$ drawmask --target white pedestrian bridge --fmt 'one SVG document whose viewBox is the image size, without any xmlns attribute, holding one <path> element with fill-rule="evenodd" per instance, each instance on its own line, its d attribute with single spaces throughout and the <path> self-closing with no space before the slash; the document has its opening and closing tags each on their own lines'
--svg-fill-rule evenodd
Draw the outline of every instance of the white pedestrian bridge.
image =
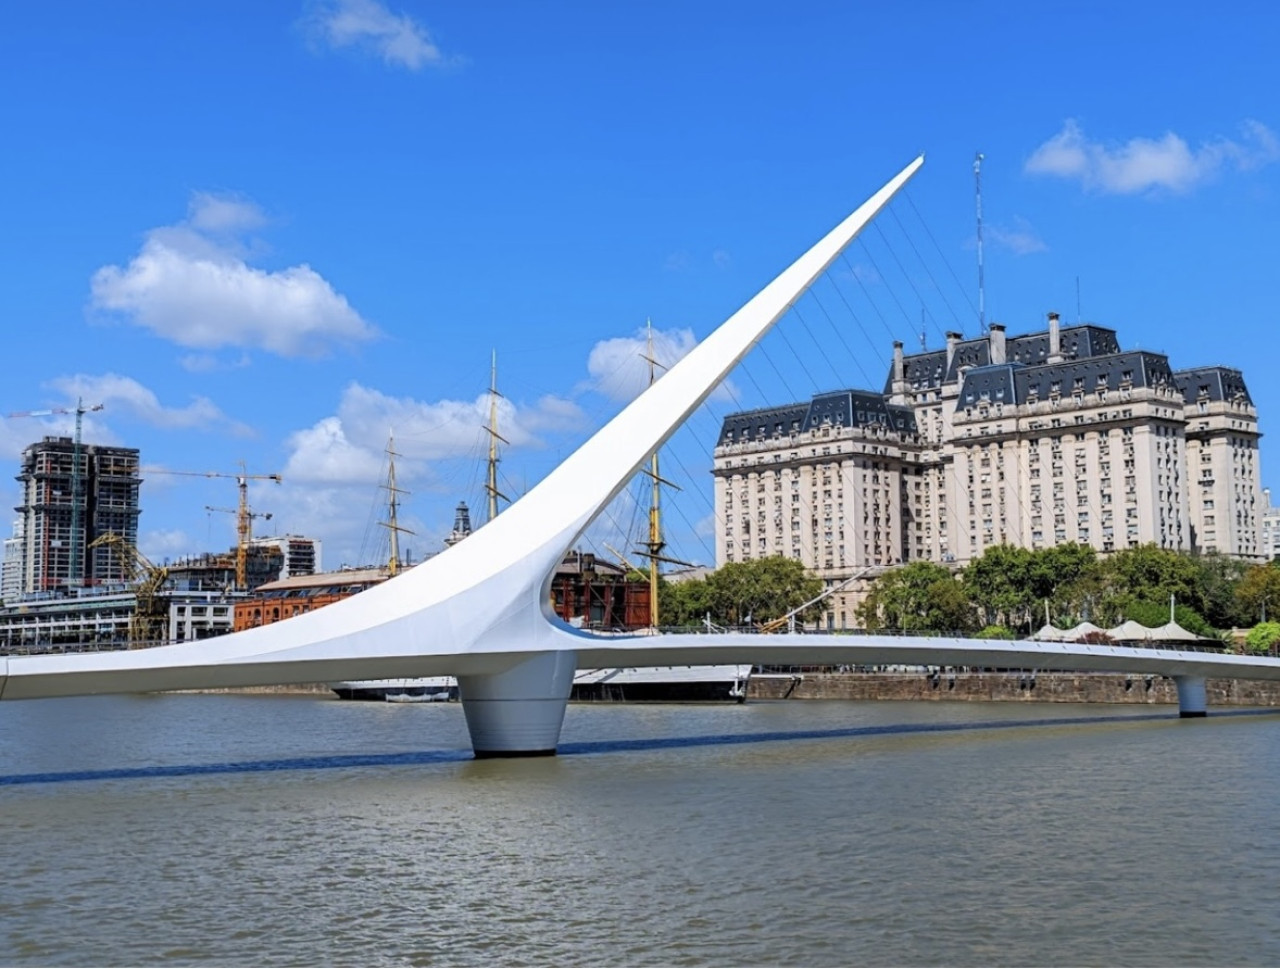
<svg viewBox="0 0 1280 969">
<path fill-rule="evenodd" d="M 1280 659 L 1155 648 L 888 636 L 723 634 L 599 637 L 572 628 L 555 617 L 549 606 L 550 576 L 565 552 L 661 445 L 924 163 L 920 156 L 756 295 L 502 515 L 434 558 L 352 598 L 275 624 L 196 643 L 114 653 L 0 657 L 0 700 L 383 678 L 455 675 L 476 756 L 554 754 L 576 668 L 716 663 L 926 665 L 1042 670 L 1081 670 L 1163 675 L 1176 679 L 1182 716 L 1204 716 L 1206 709 L 1205 677 L 1280 679 Z"/>
</svg>

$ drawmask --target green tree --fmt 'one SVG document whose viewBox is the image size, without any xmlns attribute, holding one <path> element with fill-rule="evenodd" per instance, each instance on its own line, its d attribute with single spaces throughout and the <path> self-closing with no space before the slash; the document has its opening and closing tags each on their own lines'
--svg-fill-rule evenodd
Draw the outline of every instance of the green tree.
<svg viewBox="0 0 1280 969">
<path fill-rule="evenodd" d="M 1002 543 L 986 549 L 981 557 L 970 563 L 964 571 L 962 579 L 963 588 L 985 624 L 1025 625 L 1035 600 L 1031 578 L 1032 552 L 1026 549 Z"/>
<path fill-rule="evenodd" d="M 1211 553 L 1193 559 L 1199 567 L 1201 576 L 1199 582 L 1204 594 L 1205 604 L 1204 619 L 1215 628 L 1243 627 L 1252 625 L 1258 618 L 1257 611 L 1246 606 L 1237 596 L 1237 589 L 1250 567 L 1246 562 L 1219 553 Z M 1273 600 L 1280 606 L 1280 599 Z"/>
<path fill-rule="evenodd" d="M 1096 553 L 1092 546 L 1075 543 L 1065 543 L 1032 552 L 1028 570 L 1032 597 L 1037 602 L 1056 599 L 1064 589 L 1097 572 L 1099 565 Z"/>
<path fill-rule="evenodd" d="M 1192 557 L 1149 543 L 1116 553 L 1102 563 L 1102 602 L 1098 604 L 1108 613 L 1115 614 L 1130 602 L 1139 600 L 1157 603 L 1168 602 L 1171 594 L 1179 604 L 1187 605 L 1201 615 L 1205 613 L 1205 591 L 1201 585 L 1201 569 Z"/>
<path fill-rule="evenodd" d="M 800 562 L 782 555 L 747 561 L 728 563 L 708 577 L 708 603 L 714 622 L 730 625 L 740 625 L 750 621 L 757 624 L 780 618 L 823 592 L 822 580 L 810 574 Z M 798 616 L 799 621 L 812 621 L 823 611 L 819 603 Z"/>
<path fill-rule="evenodd" d="M 975 613 L 962 584 L 945 567 L 920 559 L 885 573 L 873 583 L 867 598 L 857 612 L 863 627 L 874 629 L 897 629 L 906 631 L 969 632 L 977 627 Z"/>
<path fill-rule="evenodd" d="M 1280 643 L 1280 622 L 1268 621 L 1257 625 L 1248 633 L 1245 643 L 1246 649 L 1249 653 L 1260 654 L 1265 654 L 1269 652 Z"/>
<path fill-rule="evenodd" d="M 1280 568 L 1271 563 L 1251 567 L 1244 574 L 1235 589 L 1235 597 L 1250 619 L 1266 620 L 1270 617 L 1280 617 Z"/>
<path fill-rule="evenodd" d="M 676 582 L 670 582 L 664 579 L 659 579 L 659 623 L 664 626 L 691 626 L 701 624 L 711 609 L 711 600 L 709 584 L 704 578 Z"/>
<path fill-rule="evenodd" d="M 974 634 L 974 638 L 981 639 L 1006 640 L 1015 640 L 1019 638 L 1017 632 L 1008 627 L 999 625 L 989 625 Z"/>
</svg>

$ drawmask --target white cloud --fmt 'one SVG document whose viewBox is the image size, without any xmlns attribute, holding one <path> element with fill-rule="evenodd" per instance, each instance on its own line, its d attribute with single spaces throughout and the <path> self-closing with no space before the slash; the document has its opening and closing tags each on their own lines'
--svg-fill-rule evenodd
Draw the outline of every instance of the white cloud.
<svg viewBox="0 0 1280 969">
<path fill-rule="evenodd" d="M 215 354 L 203 353 L 184 354 L 177 362 L 183 369 L 193 373 L 200 373 L 242 368 L 250 365 L 251 359 L 246 352 L 234 357 L 222 358 Z"/>
<path fill-rule="evenodd" d="M 664 261 L 663 267 L 665 271 L 680 273 L 692 271 L 706 265 L 707 255 L 696 255 L 687 250 L 682 249 L 670 253 Z M 732 266 L 732 256 L 726 249 L 718 248 L 710 252 L 709 261 L 717 270 L 729 270 Z"/>
<path fill-rule="evenodd" d="M 1027 220 L 1015 216 L 1012 225 L 991 225 L 987 227 L 987 235 L 993 243 L 1010 250 L 1017 255 L 1025 255 L 1046 251 L 1048 247 L 1038 235 Z"/>
<path fill-rule="evenodd" d="M 377 333 L 322 276 L 305 264 L 271 272 L 248 265 L 239 233 L 261 223 L 261 213 L 250 203 L 238 197 L 198 193 L 193 199 L 186 222 L 149 231 L 140 251 L 126 267 L 104 266 L 91 279 L 91 308 L 119 316 L 179 345 L 198 350 L 214 350 L 224 347 L 261 348 L 286 357 L 317 357 L 337 346 L 370 339 Z"/>
<path fill-rule="evenodd" d="M 153 564 L 182 557 L 199 555 L 204 551 L 202 543 L 192 539 L 182 529 L 172 530 L 153 530 L 139 535 L 138 548 Z"/>
<path fill-rule="evenodd" d="M 407 14 L 396 15 L 376 0 L 330 0 L 316 5 L 306 25 L 314 41 L 334 49 L 349 48 L 379 56 L 384 63 L 417 71 L 426 66 L 439 67 L 449 66 L 457 60 L 445 58 L 425 27 Z"/>
<path fill-rule="evenodd" d="M 608 339 L 595 344 L 589 354 L 587 367 L 590 377 L 588 387 L 615 401 L 626 402 L 638 396 L 650 383 L 647 341 L 647 330 L 641 328 L 633 336 Z M 687 329 L 653 330 L 653 358 L 659 364 L 654 375 L 660 378 L 664 372 L 690 352 L 697 343 L 693 331 Z"/>
<path fill-rule="evenodd" d="M 1256 121 L 1248 120 L 1241 126 L 1241 140 L 1235 141 L 1221 137 L 1193 149 L 1177 134 L 1169 132 L 1159 139 L 1136 137 L 1121 145 L 1110 146 L 1087 139 L 1076 120 L 1068 119 L 1060 132 L 1038 147 L 1024 165 L 1025 172 L 1079 180 L 1085 189 L 1108 194 L 1136 194 L 1157 189 L 1184 194 L 1230 166 L 1244 172 L 1280 160 L 1280 141 L 1270 129 Z"/>
<path fill-rule="evenodd" d="M 852 279 L 865 285 L 879 285 L 883 279 L 873 266 L 861 263 L 853 263 L 849 269 L 837 271 L 842 278 Z"/>
<path fill-rule="evenodd" d="M 480 455 L 488 444 L 489 398 L 485 393 L 470 401 L 445 400 L 432 402 L 393 397 L 352 382 L 344 392 L 335 416 L 328 417 L 289 437 L 291 453 L 285 473 L 287 480 L 317 483 L 369 483 L 378 481 L 389 434 L 394 433 L 396 451 L 402 456 L 396 470 L 407 481 L 425 473 L 427 461 Z M 585 417 L 575 403 L 549 395 L 528 407 L 504 398 L 498 398 L 498 429 L 508 448 L 542 447 L 540 434 L 581 428 Z"/>
<path fill-rule="evenodd" d="M 154 427 L 171 430 L 179 429 L 222 427 L 244 436 L 252 433 L 248 427 L 229 418 L 208 398 L 197 396 L 185 407 L 165 407 L 155 393 L 132 378 L 112 373 L 101 375 L 78 374 L 60 377 L 47 382 L 46 386 L 65 394 L 71 402 L 82 399 L 88 404 L 103 404 L 107 413 L 123 412 Z"/>
<path fill-rule="evenodd" d="M 648 358 L 647 330 L 641 328 L 633 336 L 613 338 L 596 343 L 589 354 L 587 365 L 591 388 L 614 401 L 629 401 L 639 395 L 650 383 Z M 653 330 L 653 359 L 659 364 L 654 375 L 659 377 L 693 348 L 697 342 L 692 331 L 688 328 L 664 331 Z"/>
<path fill-rule="evenodd" d="M 192 227 L 200 231 L 215 233 L 236 233 L 263 227 L 267 220 L 260 208 L 250 200 L 237 194 L 218 194 L 203 192 L 195 192 L 189 204 L 188 221 Z"/>
<path fill-rule="evenodd" d="M 291 483 L 363 484 L 367 486 L 380 481 L 383 457 L 372 448 L 353 443 L 348 439 L 340 417 L 326 417 L 312 427 L 296 432 L 287 440 L 291 453 L 283 473 L 283 478 Z"/>
<path fill-rule="evenodd" d="M 371 521 L 385 519 L 385 496 L 375 491 L 386 475 L 388 433 L 394 432 L 398 483 L 420 493 L 440 489 L 436 463 L 459 458 L 473 460 L 479 469 L 488 446 L 489 395 L 484 394 L 471 401 L 425 401 L 393 397 L 353 382 L 344 392 L 335 414 L 291 435 L 287 442 L 289 456 L 282 475 L 290 489 L 288 510 L 276 519 L 280 529 L 322 537 L 339 562 L 375 561 L 380 555 L 367 549 L 365 510 L 370 509 Z M 579 429 L 586 419 L 575 403 L 550 395 L 529 406 L 499 398 L 499 431 L 508 442 L 502 449 L 541 447 L 540 433 Z M 402 537 L 402 549 L 411 547 L 417 555 L 436 550 L 452 522 L 452 503 L 438 522 L 415 524 L 410 517 L 403 522 L 418 535 Z"/>
</svg>

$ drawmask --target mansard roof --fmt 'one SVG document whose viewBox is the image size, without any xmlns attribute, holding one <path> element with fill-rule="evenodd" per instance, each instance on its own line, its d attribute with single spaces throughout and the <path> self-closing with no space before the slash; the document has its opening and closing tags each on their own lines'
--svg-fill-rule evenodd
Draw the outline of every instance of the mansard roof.
<svg viewBox="0 0 1280 969">
<path fill-rule="evenodd" d="M 815 395 L 811 403 L 802 430 L 812 430 L 826 423 L 853 427 L 878 424 L 901 433 L 917 433 L 914 412 L 910 407 L 889 404 L 881 394 L 864 390 L 842 390 Z"/>
<path fill-rule="evenodd" d="M 763 440 L 773 436 L 813 430 L 827 424 L 833 426 L 858 427 L 878 424 L 899 434 L 916 434 L 918 430 L 914 412 L 911 408 L 888 403 L 882 395 L 871 391 L 849 389 L 818 394 L 809 402 L 735 413 L 726 416 L 722 424 L 721 443 L 756 439 Z"/>
<path fill-rule="evenodd" d="M 1071 360 L 1062 363 L 1031 366 L 1015 363 L 973 369 L 966 373 L 957 402 L 957 411 L 983 400 L 1013 404 L 1023 404 L 1032 396 L 1045 401 L 1056 391 L 1062 397 L 1070 396 L 1078 389 L 1089 395 L 1102 388 L 1110 392 L 1120 391 L 1122 383 L 1132 388 L 1153 388 L 1174 385 L 1176 379 L 1165 355 L 1147 351 L 1130 351 Z"/>
<path fill-rule="evenodd" d="M 805 402 L 727 414 L 722 424 L 721 443 L 728 443 L 756 438 L 762 439 L 777 434 L 789 434 L 793 430 L 799 430 L 806 417 L 809 407 Z"/>
<path fill-rule="evenodd" d="M 1121 352 L 1115 330 L 1093 324 L 1063 327 L 1060 331 L 1060 349 L 1064 359 L 1071 360 L 1113 355 Z M 1044 363 L 1048 357 L 1049 345 L 1049 334 L 1047 330 L 1007 338 L 1006 356 L 1007 362 L 1017 362 L 1031 365 Z"/>
<path fill-rule="evenodd" d="M 947 351 L 942 349 L 904 356 L 904 378 L 908 387 L 914 389 L 939 387 L 944 383 L 957 382 L 961 367 L 985 367 L 991 365 L 989 337 L 984 336 L 957 342 L 949 368 L 947 364 Z M 1117 354 L 1120 350 L 1115 330 L 1093 324 L 1063 327 L 1060 331 L 1059 344 L 1064 359 L 1070 360 Z M 1033 365 L 1044 363 L 1049 352 L 1049 334 L 1047 330 L 1010 337 L 1006 339 L 1006 362 Z M 883 392 L 892 392 L 892 364 Z"/>
<path fill-rule="evenodd" d="M 1249 405 L 1253 404 L 1241 371 L 1237 369 L 1221 366 L 1212 366 L 1175 371 L 1174 376 L 1186 404 L 1193 404 L 1202 400 L 1213 401 L 1241 401 Z"/>
</svg>

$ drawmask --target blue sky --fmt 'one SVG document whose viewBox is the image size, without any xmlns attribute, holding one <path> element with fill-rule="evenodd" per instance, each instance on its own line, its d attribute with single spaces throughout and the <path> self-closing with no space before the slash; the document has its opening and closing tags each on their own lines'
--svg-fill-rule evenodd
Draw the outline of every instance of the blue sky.
<svg viewBox="0 0 1280 969">
<path fill-rule="evenodd" d="M 929 159 L 910 189 L 674 440 L 663 472 L 685 489 L 668 502 L 674 553 L 710 562 L 710 449 L 725 411 L 787 402 L 836 385 L 881 387 L 894 338 L 932 346 L 951 328 L 977 333 L 972 156 L 983 151 L 987 316 L 1017 333 L 1040 328 L 1049 309 L 1082 318 L 1117 328 L 1123 346 L 1167 351 L 1176 368 L 1215 362 L 1243 367 L 1267 433 L 1280 415 L 1273 283 L 1280 253 L 1280 139 L 1273 66 L 1280 17 L 1264 4 L 917 3 L 913 4 L 309 2 L 191 2 L 9 4 L 0 16 L 3 151 L 0 305 L 8 358 L 0 412 L 103 403 L 86 421 L 86 440 L 139 447 L 146 467 L 284 474 L 284 484 L 254 487 L 250 500 L 274 519 L 256 529 L 320 536 L 328 567 L 375 558 L 382 450 L 394 430 L 414 554 L 439 548 L 460 499 L 480 513 L 490 352 L 498 352 L 504 489 L 515 495 L 533 484 L 645 382 L 638 342 L 649 317 L 669 358 L 704 335 L 921 150 Z M 234 482 L 149 474 L 143 487 L 142 548 L 156 558 L 227 547 L 235 538 L 232 518 L 204 507 L 235 505 Z M 68 424 L 65 417 L 0 421 L 0 456 L 15 472 L 21 447 Z M 1274 479 L 1271 439 L 1263 441 L 1264 484 Z M 624 504 L 610 516 L 626 532 L 633 513 Z"/>
</svg>

